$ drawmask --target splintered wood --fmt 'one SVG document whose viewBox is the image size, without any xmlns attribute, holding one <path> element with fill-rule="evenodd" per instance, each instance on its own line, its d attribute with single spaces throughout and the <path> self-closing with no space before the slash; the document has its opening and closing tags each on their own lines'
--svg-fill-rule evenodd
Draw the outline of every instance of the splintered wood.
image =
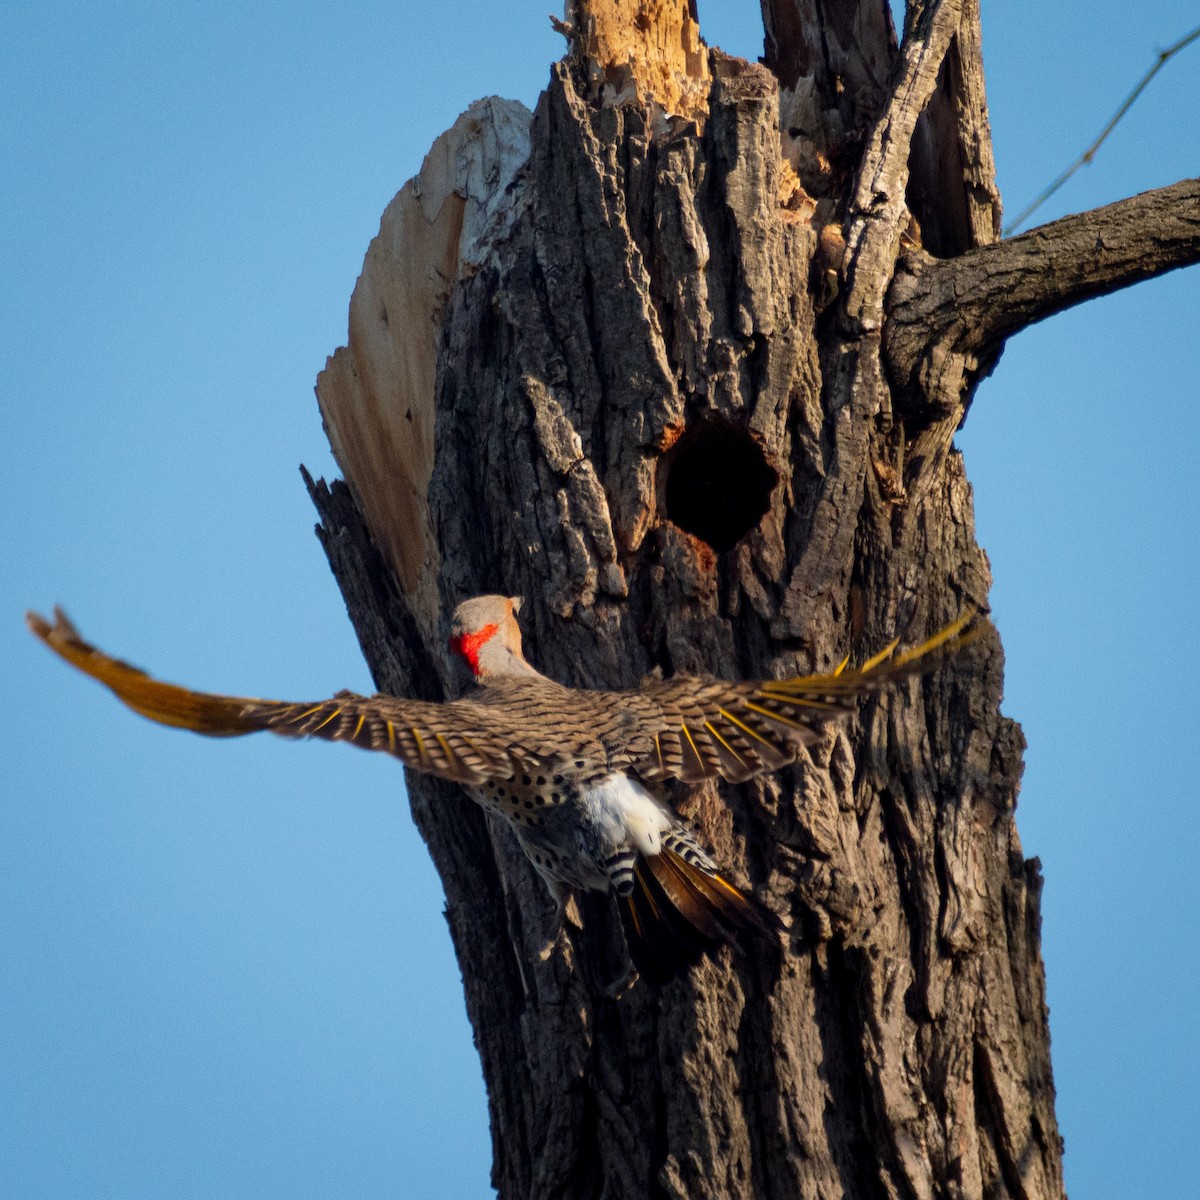
<svg viewBox="0 0 1200 1200">
<path fill-rule="evenodd" d="M 592 98 L 611 106 L 634 101 L 660 108 L 665 116 L 675 116 L 702 122 L 706 113 L 710 78 L 707 48 L 702 41 L 693 3 L 687 0 L 568 0 L 564 30 L 572 40 L 572 59 L 587 66 L 595 89 Z"/>
<path fill-rule="evenodd" d="M 333 452 L 378 544 L 406 595 L 429 620 L 436 620 L 435 576 L 438 558 L 430 527 L 426 494 L 434 460 L 434 396 L 437 352 L 446 302 L 453 283 L 487 251 L 484 231 L 496 218 L 509 182 L 528 156 L 529 111 L 516 101 L 478 101 L 433 145 L 417 177 L 409 181 L 384 211 L 379 234 L 371 243 L 350 303 L 348 344 L 336 351 L 317 380 L 317 396 Z"/>
</svg>

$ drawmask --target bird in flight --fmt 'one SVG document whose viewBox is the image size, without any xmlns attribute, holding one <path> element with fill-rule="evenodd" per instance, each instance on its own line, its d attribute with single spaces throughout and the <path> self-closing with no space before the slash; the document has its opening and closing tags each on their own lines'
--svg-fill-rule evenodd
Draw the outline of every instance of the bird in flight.
<svg viewBox="0 0 1200 1200">
<path fill-rule="evenodd" d="M 412 769 L 458 783 L 483 807 L 503 817 L 561 909 L 574 889 L 615 894 L 630 956 L 640 976 L 663 984 L 720 944 L 760 935 L 776 938 L 783 925 L 770 907 L 728 879 L 688 826 L 659 796 L 666 782 L 698 783 L 716 777 L 735 784 L 788 765 L 831 724 L 854 712 L 861 697 L 926 671 L 974 638 L 978 628 L 970 611 L 915 647 L 898 652 L 896 641 L 861 665 L 780 680 L 734 682 L 699 676 L 649 677 L 635 690 L 606 691 L 565 687 L 538 672 L 524 657 L 517 618 L 519 599 L 484 595 L 458 605 L 451 624 L 450 647 L 470 668 L 475 684 L 466 697 L 443 703 L 343 691 L 324 701 L 288 702 L 204 693 L 163 682 L 89 644 L 58 608 L 53 622 L 27 613 L 30 630 L 61 657 L 112 690 L 128 707 L 156 722 L 212 736 L 235 736 L 263 730 L 287 737 L 320 737 L 390 754 Z"/>
</svg>

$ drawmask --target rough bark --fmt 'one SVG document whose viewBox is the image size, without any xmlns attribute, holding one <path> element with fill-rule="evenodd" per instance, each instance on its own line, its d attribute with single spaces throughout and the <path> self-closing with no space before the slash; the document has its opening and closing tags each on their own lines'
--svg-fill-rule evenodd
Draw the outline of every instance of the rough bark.
<svg viewBox="0 0 1200 1200">
<path fill-rule="evenodd" d="M 978 0 L 966 0 L 938 77 L 936 88 L 917 123 L 910 151 L 910 178 L 906 200 L 920 229 L 924 249 L 945 258 L 1000 238 L 1001 206 L 996 181 L 984 82 Z"/>
<path fill-rule="evenodd" d="M 388 217 L 356 291 L 349 350 L 335 355 L 318 393 L 331 431 L 365 420 L 364 447 L 416 405 L 433 427 L 429 456 L 406 454 L 391 484 L 388 452 L 357 454 L 343 431 L 333 437 L 348 482 L 312 485 L 324 543 L 380 690 L 437 698 L 455 690 L 438 618 L 471 593 L 525 596 L 526 645 L 537 666 L 577 685 L 629 687 L 650 669 L 760 677 L 826 666 L 903 634 L 918 638 L 988 593 L 988 566 L 974 539 L 970 490 L 950 441 L 983 370 L 1022 321 L 1037 318 L 1010 279 L 1005 319 L 986 319 L 998 272 L 1053 277 L 1056 254 L 1082 278 L 1117 282 L 1050 229 L 994 246 L 997 208 L 973 0 L 924 6 L 897 47 L 885 4 L 766 3 L 769 70 L 712 52 L 705 110 L 689 117 L 653 98 L 638 73 L 644 57 L 613 52 L 598 75 L 594 9 L 575 4 L 572 56 L 556 70 L 528 125 L 528 163 L 511 165 L 525 132 L 513 109 L 474 108 L 435 172 L 480 218 L 448 232 L 436 223 L 424 247 L 401 247 Z M 1023 751 L 1019 728 L 1000 714 L 1003 656 L 994 634 L 922 682 L 868 705 L 792 769 L 740 788 L 678 789 L 671 797 L 740 882 L 768 900 L 790 925 L 784 952 L 723 953 L 655 996 L 643 985 L 616 1001 L 603 993 L 622 968 L 621 936 L 608 902 L 592 898 L 545 949 L 552 904 L 505 830 L 448 786 L 410 777 L 412 809 L 446 887 L 448 917 L 489 1091 L 495 1167 L 501 1197 L 1022 1197 L 1062 1196 L 1061 1147 L 1054 1112 L 1039 934 L 1038 863 L 1024 861 L 1013 819 Z M 429 326 L 391 321 L 372 301 L 398 271 L 405 296 L 426 296 Z M 918 252 L 921 228 L 935 229 L 940 262 Z M 394 485 L 416 495 L 416 510 L 375 494 Z M 431 289 L 408 256 L 439 264 Z M 370 365 L 382 360 L 425 365 L 390 375 Z M 972 319 L 960 320 L 951 298 L 967 293 Z M 800 111 L 817 115 L 821 131 L 796 126 Z"/>
</svg>

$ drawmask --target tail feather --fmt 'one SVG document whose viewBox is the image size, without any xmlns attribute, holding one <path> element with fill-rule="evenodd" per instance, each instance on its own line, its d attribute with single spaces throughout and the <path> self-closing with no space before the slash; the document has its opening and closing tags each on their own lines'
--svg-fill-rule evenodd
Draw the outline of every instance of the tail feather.
<svg viewBox="0 0 1200 1200">
<path fill-rule="evenodd" d="M 660 855 L 638 857 L 633 891 L 621 900 L 621 914 L 630 956 L 641 977 L 660 985 L 678 976 L 703 956 L 727 942 L 742 944 L 747 935 L 775 939 L 784 926 L 772 911 L 714 871 L 692 863 L 665 845 Z"/>
</svg>

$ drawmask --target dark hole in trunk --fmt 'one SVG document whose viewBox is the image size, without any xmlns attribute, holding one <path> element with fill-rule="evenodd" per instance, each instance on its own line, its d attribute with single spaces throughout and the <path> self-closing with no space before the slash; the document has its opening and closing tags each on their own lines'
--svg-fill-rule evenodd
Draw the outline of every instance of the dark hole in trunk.
<svg viewBox="0 0 1200 1200">
<path fill-rule="evenodd" d="M 729 550 L 758 524 L 769 508 L 770 495 L 779 478 L 756 442 L 747 432 L 721 420 L 707 420 L 684 434 L 672 448 L 667 465 L 665 499 L 667 516 L 674 524 L 707 543 L 719 554 Z"/>
</svg>

